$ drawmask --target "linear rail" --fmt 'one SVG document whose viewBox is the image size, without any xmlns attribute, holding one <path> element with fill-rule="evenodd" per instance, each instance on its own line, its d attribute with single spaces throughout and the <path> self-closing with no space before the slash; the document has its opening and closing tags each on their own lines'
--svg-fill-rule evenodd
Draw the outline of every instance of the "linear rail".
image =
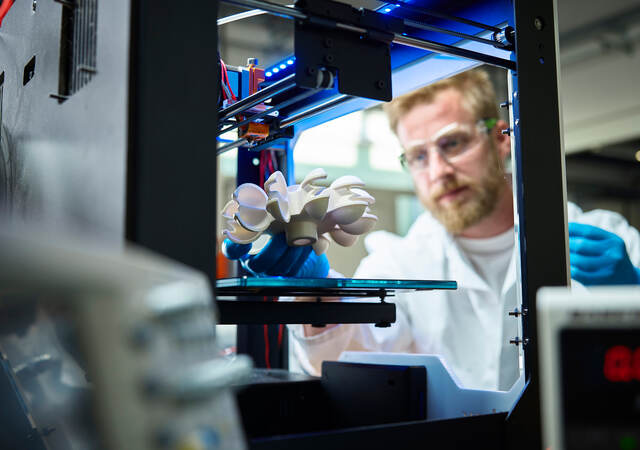
<svg viewBox="0 0 640 450">
<path fill-rule="evenodd" d="M 269 98 L 290 89 L 295 86 L 295 74 L 292 74 L 275 83 L 241 100 L 218 112 L 219 117 L 219 121 L 223 121 L 232 117 L 247 109 L 265 101 Z"/>
<path fill-rule="evenodd" d="M 395 4 L 400 6 L 400 8 L 420 14 L 461 23 L 469 25 L 486 30 L 495 32 L 497 33 L 503 31 L 499 28 L 475 21 L 430 10 L 409 4 L 404 0 L 396 0 Z"/>
<path fill-rule="evenodd" d="M 433 51 L 437 53 L 457 56 L 486 63 L 492 65 L 515 71 L 516 69 L 516 63 L 513 61 L 453 46 L 439 43 L 433 41 L 405 36 L 399 34 L 395 34 L 392 42 L 398 44 L 421 49 Z"/>
<path fill-rule="evenodd" d="M 220 131 L 219 131 L 218 135 L 220 135 L 234 130 L 238 128 L 246 125 L 254 121 L 266 116 L 275 111 L 278 111 L 303 100 L 315 94 L 318 91 L 311 89 L 297 95 L 292 98 L 285 101 L 273 107 L 259 113 L 255 114 Z"/>
<path fill-rule="evenodd" d="M 353 98 L 352 96 L 342 95 L 342 96 L 332 99 L 286 119 L 281 122 L 280 123 L 279 129 L 284 129 L 294 125 L 303 120 L 317 115 L 321 113 L 339 105 L 344 102 Z"/>
</svg>

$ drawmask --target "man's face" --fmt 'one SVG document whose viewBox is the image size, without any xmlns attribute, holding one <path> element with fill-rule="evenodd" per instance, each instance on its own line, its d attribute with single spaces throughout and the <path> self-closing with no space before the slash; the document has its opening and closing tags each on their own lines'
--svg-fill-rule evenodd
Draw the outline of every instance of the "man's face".
<svg viewBox="0 0 640 450">
<path fill-rule="evenodd" d="M 398 138 L 408 155 L 416 149 L 416 143 L 427 149 L 425 166 L 410 169 L 417 195 L 421 201 L 444 226 L 451 234 L 459 234 L 490 214 L 494 209 L 502 190 L 507 186 L 501 161 L 508 148 L 508 142 L 499 143 L 497 148 L 494 136 L 494 129 L 488 132 L 478 129 L 477 123 L 478 119 L 462 106 L 462 96 L 457 90 L 449 89 L 437 93 L 433 102 L 417 105 L 398 121 Z M 468 135 L 468 144 L 463 152 L 448 160 L 435 150 L 436 146 L 442 149 L 451 144 L 447 142 L 449 134 Z"/>
</svg>

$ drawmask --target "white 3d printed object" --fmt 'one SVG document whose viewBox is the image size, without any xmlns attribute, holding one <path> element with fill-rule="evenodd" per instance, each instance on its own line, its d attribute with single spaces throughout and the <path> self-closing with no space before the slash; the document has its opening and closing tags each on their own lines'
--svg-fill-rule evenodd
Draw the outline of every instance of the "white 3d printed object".
<svg viewBox="0 0 640 450">
<path fill-rule="evenodd" d="M 245 244 L 253 242 L 264 233 L 273 235 L 285 231 L 288 245 L 293 246 L 311 245 L 317 254 L 323 254 L 329 246 L 328 234 L 338 245 L 351 246 L 357 240 L 357 236 L 371 230 L 378 218 L 370 212 L 369 206 L 375 202 L 374 198 L 362 189 L 364 183 L 357 177 L 348 175 L 338 178 L 327 188 L 312 184 L 318 180 L 324 179 L 328 176 L 323 169 L 318 168 L 310 172 L 299 185 L 287 186 L 285 179 L 280 171 L 273 173 L 264 184 L 265 191 L 253 183 L 246 183 L 239 186 L 233 194 L 233 199 L 226 204 L 222 211 L 224 229 L 223 234 L 235 243 Z"/>
</svg>

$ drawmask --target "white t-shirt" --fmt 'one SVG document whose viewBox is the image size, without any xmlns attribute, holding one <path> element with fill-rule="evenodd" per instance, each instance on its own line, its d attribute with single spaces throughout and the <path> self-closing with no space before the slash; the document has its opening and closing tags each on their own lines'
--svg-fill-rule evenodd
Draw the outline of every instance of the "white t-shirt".
<svg viewBox="0 0 640 450">
<path fill-rule="evenodd" d="M 496 236 L 489 238 L 477 239 L 457 237 L 455 239 L 459 246 L 464 252 L 477 272 L 489 286 L 492 292 L 501 292 L 512 255 L 514 244 L 514 233 L 512 228 Z"/>
</svg>

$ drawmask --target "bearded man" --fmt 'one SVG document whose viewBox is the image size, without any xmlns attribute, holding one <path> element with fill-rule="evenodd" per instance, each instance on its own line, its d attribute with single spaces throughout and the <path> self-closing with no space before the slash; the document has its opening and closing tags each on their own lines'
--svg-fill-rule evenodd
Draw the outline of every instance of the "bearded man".
<svg viewBox="0 0 640 450">
<path fill-rule="evenodd" d="M 390 328 L 377 328 L 372 325 L 330 325 L 317 329 L 308 325 L 292 326 L 294 351 L 302 367 L 309 373 L 318 374 L 323 360 L 334 360 L 345 350 L 425 353 L 440 355 L 460 382 L 467 388 L 508 390 L 520 376 L 518 349 L 508 341 L 518 335 L 518 320 L 508 314 L 517 306 L 516 261 L 512 185 L 503 165 L 511 149 L 510 136 L 501 133 L 509 124 L 499 119 L 495 94 L 487 73 L 475 69 L 435 83 L 393 100 L 386 108 L 392 130 L 396 133 L 404 150 L 401 161 L 412 177 L 417 196 L 427 209 L 415 222 L 404 238 L 385 232 L 373 232 L 364 240 L 369 254 L 359 265 L 353 278 L 439 280 L 457 280 L 458 290 L 400 293 L 395 297 L 397 320 Z M 572 278 L 584 284 L 640 284 L 640 235 L 620 215 L 605 211 L 582 212 L 576 205 L 568 204 Z M 271 274 L 286 273 L 298 276 L 327 276 L 327 262 L 312 253 L 298 273 L 279 263 L 297 259 L 278 248 L 275 243 L 264 251 L 273 253 L 271 268 L 260 254 L 261 271 Z"/>
</svg>

